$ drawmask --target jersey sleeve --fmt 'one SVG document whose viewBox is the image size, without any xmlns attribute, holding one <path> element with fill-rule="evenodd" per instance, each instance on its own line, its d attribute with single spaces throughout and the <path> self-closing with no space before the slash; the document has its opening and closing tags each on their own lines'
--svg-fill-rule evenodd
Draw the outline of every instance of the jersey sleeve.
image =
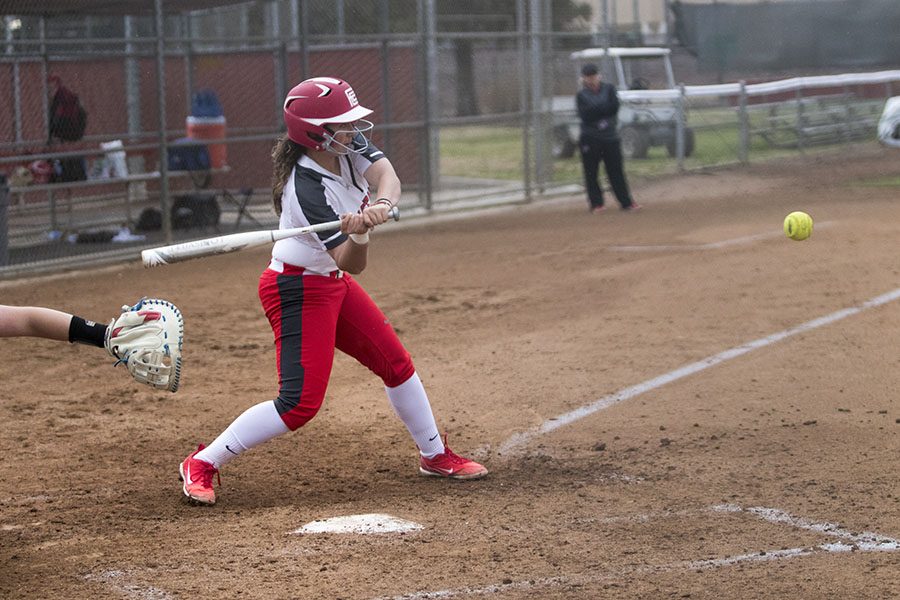
<svg viewBox="0 0 900 600">
<path fill-rule="evenodd" d="M 363 175 L 370 165 L 378 160 L 386 157 L 384 153 L 373 143 L 369 139 L 367 147 L 366 143 L 367 140 L 363 138 L 362 134 L 358 134 L 353 142 L 354 148 L 360 148 L 365 147 L 364 151 L 360 153 L 355 153 L 351 156 L 356 170 Z"/>
<path fill-rule="evenodd" d="M 339 220 L 339 216 L 327 198 L 326 189 L 322 182 L 324 175 L 308 168 L 299 167 L 295 170 L 294 185 L 297 199 L 303 216 L 309 225 L 314 225 Z M 315 234 L 326 249 L 332 249 L 338 246 L 347 239 L 347 235 L 338 231 L 323 231 Z"/>
</svg>

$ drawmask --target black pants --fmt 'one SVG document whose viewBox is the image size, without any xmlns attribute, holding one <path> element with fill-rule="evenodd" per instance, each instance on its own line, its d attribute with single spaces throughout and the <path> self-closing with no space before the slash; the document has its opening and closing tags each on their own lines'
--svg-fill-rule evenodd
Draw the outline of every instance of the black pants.
<svg viewBox="0 0 900 600">
<path fill-rule="evenodd" d="M 599 163 L 603 161 L 610 184 L 619 203 L 623 209 L 627 209 L 633 204 L 623 169 L 623 164 L 620 140 L 608 140 L 586 139 L 582 137 L 580 145 L 586 188 L 591 208 L 603 206 L 604 202 L 603 193 L 598 181 L 599 175 Z"/>
</svg>

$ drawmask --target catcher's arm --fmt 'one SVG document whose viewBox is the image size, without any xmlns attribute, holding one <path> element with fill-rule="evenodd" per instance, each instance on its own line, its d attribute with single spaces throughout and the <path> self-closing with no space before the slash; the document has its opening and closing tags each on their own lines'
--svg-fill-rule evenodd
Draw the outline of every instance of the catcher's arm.
<svg viewBox="0 0 900 600">
<path fill-rule="evenodd" d="M 107 330 L 105 344 L 107 351 L 120 363 L 124 363 L 133 377 L 138 381 L 159 389 L 176 392 L 179 386 L 182 366 L 181 354 L 184 334 L 183 317 L 175 305 L 165 300 L 144 298 L 132 306 L 122 306 L 122 314 L 112 320 Z"/>
</svg>

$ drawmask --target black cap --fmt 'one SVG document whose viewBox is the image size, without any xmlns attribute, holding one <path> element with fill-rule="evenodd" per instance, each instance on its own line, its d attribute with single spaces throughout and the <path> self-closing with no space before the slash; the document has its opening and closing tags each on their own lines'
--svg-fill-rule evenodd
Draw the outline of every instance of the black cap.
<svg viewBox="0 0 900 600">
<path fill-rule="evenodd" d="M 581 75 L 586 77 L 589 76 L 597 75 L 599 71 L 596 65 L 592 63 L 584 65 L 581 70 Z"/>
</svg>

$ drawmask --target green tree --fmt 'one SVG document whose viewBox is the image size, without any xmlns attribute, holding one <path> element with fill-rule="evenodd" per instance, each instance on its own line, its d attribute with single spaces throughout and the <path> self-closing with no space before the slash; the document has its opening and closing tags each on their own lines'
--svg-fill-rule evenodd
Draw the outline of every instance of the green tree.
<svg viewBox="0 0 900 600">
<path fill-rule="evenodd" d="M 517 27 L 516 16 L 517 1 L 511 0 L 438 0 L 436 6 L 438 31 L 447 32 L 475 32 L 482 33 L 515 31 Z M 454 42 L 454 54 L 457 72 L 456 101 L 457 114 L 461 116 L 470 116 L 480 114 L 477 102 L 475 67 L 475 53 L 474 40 L 467 38 L 456 38 Z M 568 30 L 571 24 L 580 18 L 586 21 L 591 15 L 590 5 L 572 0 L 546 0 L 541 3 L 544 10 L 549 10 L 551 17 L 550 27 L 552 31 Z M 530 2 L 525 2 L 526 11 L 530 9 Z M 523 18 L 529 19 L 527 13 Z"/>
<path fill-rule="evenodd" d="M 435 0 L 436 30 L 440 33 L 471 33 L 512 32 L 517 30 L 517 0 Z M 384 32 L 385 28 L 391 33 L 414 33 L 420 30 L 420 0 L 343 0 L 343 31 L 348 34 Z M 457 75 L 456 96 L 457 115 L 468 116 L 480 114 L 477 103 L 475 67 L 475 40 L 468 38 L 453 38 L 453 53 Z M 571 31 L 574 24 L 588 22 L 592 13 L 590 5 L 578 0 L 541 0 L 540 7 L 552 16 L 549 27 L 553 31 Z M 337 4 L 334 0 L 309 0 L 308 13 L 310 20 L 310 30 L 319 33 L 335 33 L 338 27 Z M 526 12 L 531 9 L 531 2 L 524 2 Z M 527 13 L 523 18 L 530 19 Z"/>
</svg>

